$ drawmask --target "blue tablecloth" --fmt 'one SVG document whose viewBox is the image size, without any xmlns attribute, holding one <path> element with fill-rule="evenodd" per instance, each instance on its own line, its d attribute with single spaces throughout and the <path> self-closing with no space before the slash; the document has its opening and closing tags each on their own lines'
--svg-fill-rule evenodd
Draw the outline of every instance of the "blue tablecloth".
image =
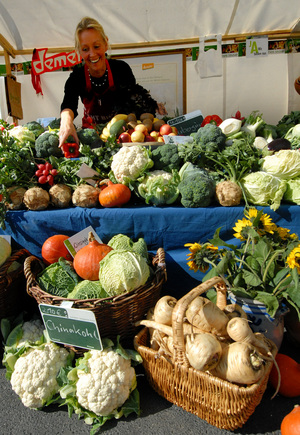
<svg viewBox="0 0 300 435">
<path fill-rule="evenodd" d="M 233 242 L 233 232 L 232 228 L 237 220 L 243 218 L 244 207 L 210 207 L 204 208 L 162 207 L 136 206 L 131 207 L 113 208 L 94 208 L 90 209 L 77 207 L 73 207 L 65 209 L 48 209 L 44 211 L 9 211 L 7 214 L 5 231 L 0 230 L 0 234 L 7 234 L 12 236 L 14 243 L 29 250 L 34 256 L 41 257 L 41 245 L 50 236 L 56 234 L 64 234 L 71 236 L 91 225 L 105 244 L 114 235 L 120 233 L 125 234 L 135 240 L 139 237 L 144 237 L 150 251 L 156 251 L 160 246 L 165 249 L 168 269 L 168 288 L 173 286 L 180 290 L 180 281 L 185 280 L 185 292 L 191 289 L 186 287 L 188 279 L 191 286 L 202 278 L 200 274 L 189 271 L 186 262 L 187 248 L 183 248 L 185 243 L 194 242 L 205 242 L 212 237 L 216 229 L 221 227 L 220 235 L 226 242 Z M 300 234 L 300 207 L 296 205 L 290 205 L 284 204 L 275 212 L 264 206 L 264 212 L 270 215 L 274 223 L 285 228 L 289 228 L 292 233 Z"/>
</svg>

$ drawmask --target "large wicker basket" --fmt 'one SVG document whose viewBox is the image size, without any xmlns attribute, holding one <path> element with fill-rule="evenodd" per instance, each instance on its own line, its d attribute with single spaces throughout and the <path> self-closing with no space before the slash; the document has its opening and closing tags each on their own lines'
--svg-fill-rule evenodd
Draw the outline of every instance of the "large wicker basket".
<svg viewBox="0 0 300 435">
<path fill-rule="evenodd" d="M 159 248 L 156 255 L 149 254 L 151 258 L 154 274 L 151 281 L 128 293 L 115 297 L 100 299 L 96 299 L 72 300 L 73 304 L 72 308 L 85 309 L 94 312 L 101 338 L 107 337 L 114 340 L 118 335 L 123 342 L 130 340 L 131 344 L 135 334 L 137 333 L 136 322 L 144 317 L 146 312 L 156 303 L 160 296 L 161 288 L 167 277 L 165 259 L 165 253 L 163 248 Z M 52 295 L 42 290 L 37 283 L 37 274 L 42 271 L 45 266 L 38 258 L 31 256 L 26 259 L 24 266 L 24 270 L 27 281 L 27 291 L 29 295 L 35 298 L 38 304 L 44 304 L 59 305 L 68 299 Z"/>
<path fill-rule="evenodd" d="M 13 253 L 6 262 L 0 267 L 0 319 L 17 315 L 22 311 L 28 310 L 31 301 L 26 292 L 26 281 L 23 268 L 25 259 L 31 255 L 30 252 L 25 249 L 21 249 Z"/>
<path fill-rule="evenodd" d="M 196 297 L 215 285 L 218 291 L 218 285 L 223 283 L 221 279 L 217 277 L 209 280 L 193 289 L 177 302 L 173 314 L 173 333 L 174 355 L 172 360 L 149 347 L 148 328 L 144 328 L 135 336 L 134 346 L 143 358 L 143 364 L 148 381 L 155 391 L 170 402 L 197 416 L 220 429 L 234 430 L 242 426 L 253 413 L 256 407 L 260 402 L 265 391 L 272 366 L 272 362 L 266 362 L 264 375 L 259 382 L 248 386 L 240 386 L 213 376 L 207 372 L 196 370 L 190 366 L 186 357 L 182 324 L 187 305 Z M 273 355 L 276 355 L 277 348 L 271 341 Z M 224 287 L 220 286 L 219 290 L 224 292 Z"/>
</svg>

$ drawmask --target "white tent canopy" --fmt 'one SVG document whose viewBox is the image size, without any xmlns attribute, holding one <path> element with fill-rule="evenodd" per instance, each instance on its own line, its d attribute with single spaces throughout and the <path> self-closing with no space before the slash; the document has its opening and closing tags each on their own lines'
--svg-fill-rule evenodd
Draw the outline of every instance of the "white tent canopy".
<svg viewBox="0 0 300 435">
<path fill-rule="evenodd" d="M 48 48 L 49 53 L 72 50 L 74 46 L 74 31 L 79 20 L 87 15 L 98 19 L 104 27 L 111 43 L 111 55 L 123 55 L 129 53 L 151 53 L 163 50 L 167 52 L 177 49 L 199 47 L 199 38 L 214 35 L 221 35 L 223 43 L 244 41 L 249 36 L 267 35 L 270 40 L 293 38 L 300 38 L 300 0 L 205 0 L 171 0 L 146 2 L 141 0 L 23 0 L 0 0 L 0 34 L 12 48 L 14 57 L 10 56 L 10 63 L 17 63 L 31 60 L 33 48 Z M 189 112 L 200 109 L 204 115 L 216 113 L 223 117 L 227 117 L 239 110 L 245 115 L 254 110 L 260 110 L 268 122 L 276 123 L 282 116 L 292 110 L 300 110 L 300 98 L 293 88 L 294 81 L 300 74 L 300 54 L 296 49 L 294 53 L 279 52 L 262 57 L 233 56 L 229 57 L 222 56 L 221 74 L 203 78 L 195 67 L 198 62 L 194 61 L 186 62 L 184 74 L 179 79 L 186 78 L 184 84 L 186 101 L 185 110 Z M 17 79 L 22 85 L 23 122 L 43 117 L 59 117 L 59 109 L 63 94 L 63 86 L 69 72 L 57 71 L 41 75 L 43 95 L 36 95 L 31 83 L 30 75 L 17 74 Z M 0 99 L 0 117 L 6 117 L 3 95 Z M 0 64 L 5 64 L 4 51 L 0 52 Z"/>
</svg>

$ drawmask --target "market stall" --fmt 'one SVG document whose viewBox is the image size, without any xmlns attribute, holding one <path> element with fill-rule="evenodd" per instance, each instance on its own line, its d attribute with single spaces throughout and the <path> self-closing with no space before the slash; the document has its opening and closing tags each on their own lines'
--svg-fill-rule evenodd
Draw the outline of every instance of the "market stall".
<svg viewBox="0 0 300 435">
<path fill-rule="evenodd" d="M 186 1 L 184 21 L 181 1 L 143 3 L 129 0 L 121 11 L 119 2 L 39 1 L 39 19 L 35 21 L 36 1 L 0 0 L 0 157 L 0 331 L 7 396 L 20 399 L 20 419 L 32 410 L 48 409 L 41 420 L 67 409 L 73 426 L 73 413 L 84 420 L 95 435 L 108 420 L 108 431 L 117 433 L 115 419 L 127 424 L 130 431 L 165 433 L 164 423 L 136 418 L 145 413 L 168 412 L 184 433 L 194 431 L 216 434 L 222 431 L 262 432 L 289 435 L 281 424 L 299 396 L 299 374 L 300 298 L 300 243 L 300 111 L 299 86 L 300 2 L 293 0 L 288 7 L 279 0 L 252 2 L 241 0 Z M 278 419 L 254 424 L 252 413 L 264 421 L 260 404 Z M 185 411 L 181 424 L 175 420 Z"/>
</svg>

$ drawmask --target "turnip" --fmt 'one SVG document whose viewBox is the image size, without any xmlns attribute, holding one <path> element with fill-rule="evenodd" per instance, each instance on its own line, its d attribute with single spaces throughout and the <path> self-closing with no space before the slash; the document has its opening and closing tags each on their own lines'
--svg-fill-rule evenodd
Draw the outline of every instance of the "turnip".
<svg viewBox="0 0 300 435">
<path fill-rule="evenodd" d="M 186 317 L 189 322 L 194 326 L 198 328 L 204 332 L 210 332 L 216 335 L 220 336 L 226 335 L 226 327 L 228 322 L 228 318 L 226 314 L 216 305 L 208 299 L 200 296 L 197 296 L 188 306 L 186 312 Z"/>
<path fill-rule="evenodd" d="M 247 319 L 247 315 L 240 305 L 236 304 L 232 303 L 234 304 L 230 304 L 226 305 L 223 311 L 227 316 L 229 320 L 236 317 L 241 317 Z"/>
<path fill-rule="evenodd" d="M 171 325 L 172 323 L 172 313 L 177 301 L 177 299 L 171 296 L 162 296 L 157 302 L 154 308 L 154 316 L 153 320 L 154 320 L 159 323 L 162 323 L 167 325 Z"/>
<path fill-rule="evenodd" d="M 233 383 L 250 385 L 259 381 L 265 373 L 265 362 L 264 358 L 260 356 L 255 348 L 250 344 L 242 342 L 233 342 L 224 348 L 218 365 L 212 370 L 210 372 L 215 376 Z"/>
<path fill-rule="evenodd" d="M 72 198 L 72 190 L 68 185 L 62 184 L 54 184 L 49 190 L 50 200 L 52 205 L 59 208 L 65 208 L 69 206 L 71 202 Z"/>
<path fill-rule="evenodd" d="M 135 323 L 135 326 L 145 326 L 149 328 L 154 328 L 154 329 L 159 331 L 166 335 L 171 336 L 173 336 L 173 330 L 171 326 L 156 322 L 151 320 L 144 319 Z M 195 333 L 199 333 L 204 332 L 204 331 L 188 323 L 183 323 L 183 331 L 184 335 Z"/>
<path fill-rule="evenodd" d="M 189 362 L 194 369 L 203 371 L 210 370 L 217 366 L 221 356 L 222 352 L 222 347 L 220 343 L 214 335 L 210 333 L 202 333 L 200 334 L 194 334 L 186 336 L 186 355 Z"/>
<path fill-rule="evenodd" d="M 9 194 L 9 198 L 10 202 L 6 204 L 8 209 L 11 210 L 18 210 L 22 208 L 23 206 L 23 200 L 26 189 L 22 187 L 18 186 L 12 186 L 7 189 L 7 191 Z"/>
<path fill-rule="evenodd" d="M 97 187 L 87 184 L 82 184 L 78 186 L 77 186 L 72 195 L 72 201 L 73 205 L 86 208 L 91 208 L 99 206 L 99 197 L 100 189 Z"/>
</svg>

